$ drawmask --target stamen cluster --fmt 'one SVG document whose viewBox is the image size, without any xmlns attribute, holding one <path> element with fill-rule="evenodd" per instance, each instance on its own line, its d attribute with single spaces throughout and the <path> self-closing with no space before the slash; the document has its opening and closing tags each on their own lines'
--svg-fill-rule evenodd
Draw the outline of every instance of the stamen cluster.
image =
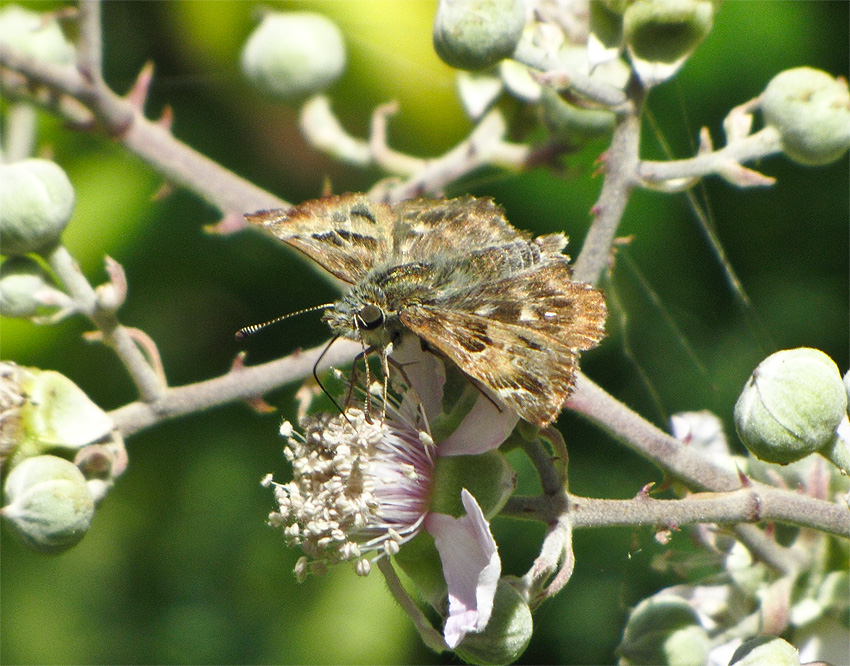
<svg viewBox="0 0 850 666">
<path fill-rule="evenodd" d="M 289 484 L 275 484 L 275 495 L 280 509 L 270 515 L 270 524 L 283 527 L 291 545 L 298 545 L 305 553 L 296 566 L 296 575 L 302 579 L 309 573 L 320 573 L 328 564 L 356 560 L 356 572 L 361 575 L 369 574 L 371 564 L 364 554 L 377 551 L 376 557 L 396 554 L 400 545 L 417 534 L 427 511 L 434 461 L 434 447 L 427 433 L 416 426 L 415 419 L 402 414 L 402 410 L 390 406 L 385 418 L 379 413 L 369 418 L 361 408 L 349 407 L 344 414 L 311 416 L 302 420 L 303 436 L 286 421 L 280 431 L 289 440 L 283 452 L 293 466 L 294 478 Z"/>
</svg>

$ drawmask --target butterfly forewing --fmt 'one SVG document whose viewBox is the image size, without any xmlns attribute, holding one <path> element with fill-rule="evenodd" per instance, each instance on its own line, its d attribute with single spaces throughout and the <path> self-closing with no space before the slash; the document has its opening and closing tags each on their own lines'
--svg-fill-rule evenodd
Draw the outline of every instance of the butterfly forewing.
<svg viewBox="0 0 850 666">
<path fill-rule="evenodd" d="M 502 211 L 491 199 L 485 198 L 478 199 L 468 196 L 457 199 L 443 200 L 415 199 L 397 204 L 394 208 L 396 218 L 393 233 L 393 245 L 395 258 L 407 261 L 431 261 L 461 253 L 505 244 L 515 239 L 522 239 L 530 237 L 511 226 L 506 220 Z"/>
<path fill-rule="evenodd" d="M 371 201 L 363 194 L 347 194 L 306 202 L 288 210 L 275 210 L 246 215 L 247 222 L 267 229 L 278 239 L 301 251 L 336 277 L 350 284 L 358 283 L 380 260 L 390 256 L 392 249 L 392 229 L 394 216 L 389 206 Z"/>
</svg>

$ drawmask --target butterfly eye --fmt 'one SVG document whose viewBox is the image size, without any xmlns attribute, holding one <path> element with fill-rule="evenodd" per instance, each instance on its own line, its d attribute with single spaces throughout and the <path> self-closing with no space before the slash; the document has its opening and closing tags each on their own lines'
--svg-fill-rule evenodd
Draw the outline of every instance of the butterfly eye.
<svg viewBox="0 0 850 666">
<path fill-rule="evenodd" d="M 372 330 L 380 326 L 384 320 L 384 313 L 379 307 L 372 304 L 367 304 L 359 311 L 358 316 L 363 328 L 367 330 Z"/>
</svg>

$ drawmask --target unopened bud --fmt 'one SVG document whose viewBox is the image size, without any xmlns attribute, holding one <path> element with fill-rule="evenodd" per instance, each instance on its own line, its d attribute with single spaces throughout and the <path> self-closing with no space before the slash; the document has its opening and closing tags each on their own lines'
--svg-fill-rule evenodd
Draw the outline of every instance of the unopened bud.
<svg viewBox="0 0 850 666">
<path fill-rule="evenodd" d="M 709 652 L 709 638 L 707 632 L 699 623 L 695 612 L 685 600 L 671 595 L 658 595 L 641 601 L 630 614 L 622 640 L 617 650 L 621 657 L 620 663 L 626 665 L 700 666 L 706 662 Z"/>
<path fill-rule="evenodd" d="M 512 55 L 522 35 L 526 17 L 524 0 L 440 0 L 435 18 L 433 32 L 433 42 L 436 53 L 446 63 L 459 69 L 476 71 L 487 68 Z"/>
<path fill-rule="evenodd" d="M 39 314 L 46 306 L 46 297 L 53 296 L 55 304 L 68 299 L 66 295 L 56 289 L 50 282 L 42 267 L 33 259 L 29 257 L 13 256 L 4 261 L 0 269 L 0 314 L 7 317 L 16 318 L 30 318 Z"/>
<path fill-rule="evenodd" d="M 503 578 L 498 581 L 491 618 L 482 632 L 468 633 L 454 651 L 467 663 L 485 666 L 494 666 L 512 663 L 518 659 L 526 649 L 532 635 L 533 627 L 533 618 L 527 602 L 507 579 Z"/>
<path fill-rule="evenodd" d="M 75 192 L 65 172 L 56 163 L 43 159 L 33 158 L 10 164 L 0 164 L 0 251 L 6 255 L 24 254 L 41 250 L 56 241 L 68 223 L 74 208 Z"/>
<path fill-rule="evenodd" d="M 94 502 L 82 473 L 74 464 L 58 456 L 44 455 L 26 459 L 12 469 L 5 482 L 4 491 L 5 504 L 0 513 L 14 531 L 28 547 L 39 552 L 51 554 L 61 553 L 79 542 L 89 529 L 94 515 Z"/>
<path fill-rule="evenodd" d="M 714 6 L 710 0 L 636 0 L 625 9 L 623 17 L 624 40 L 633 66 L 645 87 L 649 87 L 667 80 L 675 74 L 708 34 L 713 26 Z"/>
<path fill-rule="evenodd" d="M 329 19 L 319 14 L 304 12 L 281 13 L 268 12 L 246 42 L 241 58 L 242 69 L 247 78 L 262 91 L 273 97 L 289 102 L 299 102 L 310 96 L 327 90 L 343 73 L 346 63 L 346 52 L 342 34 L 337 26 Z"/>
<path fill-rule="evenodd" d="M 783 151 L 790 159 L 805 165 L 823 165 L 836 161 L 844 155 L 850 146 L 850 93 L 846 79 L 837 79 L 822 71 L 807 67 L 800 67 L 781 72 L 771 80 L 761 97 L 761 106 L 766 124 L 775 127 L 780 133 Z"/>
<path fill-rule="evenodd" d="M 835 430 L 846 415 L 848 397 L 836 364 L 820 350 L 804 348 L 775 352 L 756 367 L 735 405 L 735 421 L 739 436 L 750 452 L 761 460 L 781 464 L 788 464 L 831 445 L 835 440 Z"/>
<path fill-rule="evenodd" d="M 799 656 L 796 648 L 781 638 L 774 636 L 758 636 L 747 641 L 737 648 L 729 662 L 729 666 L 800 666 Z"/>
<path fill-rule="evenodd" d="M 55 18 L 49 18 L 44 14 L 26 9 L 10 3 L 0 11 L 0 44 L 4 44 L 20 52 L 37 60 L 59 65 L 72 63 L 75 56 L 74 47 L 66 38 Z"/>
</svg>

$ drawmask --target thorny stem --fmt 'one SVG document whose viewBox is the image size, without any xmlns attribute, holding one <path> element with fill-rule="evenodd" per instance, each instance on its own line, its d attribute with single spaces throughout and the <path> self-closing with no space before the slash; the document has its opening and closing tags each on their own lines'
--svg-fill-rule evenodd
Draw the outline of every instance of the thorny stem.
<svg viewBox="0 0 850 666">
<path fill-rule="evenodd" d="M 169 389 L 153 402 L 139 401 L 125 405 L 110 412 L 110 416 L 123 435 L 127 437 L 164 421 L 199 412 L 239 400 L 247 401 L 259 397 L 272 390 L 310 376 L 318 358 L 327 347 L 326 343 L 312 349 L 297 352 L 281 359 L 255 366 L 237 366 L 225 375 L 205 381 Z M 359 345 L 351 340 L 340 339 L 331 346 L 321 360 L 317 370 L 350 362 L 360 351 Z"/>
<path fill-rule="evenodd" d="M 11 76 L 1 72 L 4 91 L 10 96 L 46 104 L 78 125 L 91 125 L 96 119 L 108 134 L 116 138 L 170 181 L 195 193 L 227 215 L 241 217 L 245 211 L 289 207 L 288 203 L 243 179 L 176 139 L 167 128 L 144 117 L 141 107 L 129 99 L 121 98 L 104 85 L 89 80 L 74 67 L 55 65 L 35 60 L 0 43 L 0 66 L 21 76 Z M 60 100 L 52 96 L 45 101 L 31 92 L 30 86 L 34 83 L 44 85 L 60 95 Z M 70 97 L 79 104 L 68 104 L 62 96 Z"/>
<path fill-rule="evenodd" d="M 707 175 L 722 173 L 726 164 L 739 164 L 781 153 L 782 147 L 780 136 L 774 127 L 766 127 L 755 134 L 736 140 L 723 148 L 686 159 L 663 161 L 641 161 L 637 168 L 637 178 L 643 183 L 659 183 L 676 179 L 691 178 L 700 178 Z"/>
<path fill-rule="evenodd" d="M 369 193 L 373 199 L 395 203 L 417 196 L 441 194 L 445 187 L 465 175 L 487 165 L 516 169 L 552 159 L 562 148 L 547 146 L 537 148 L 504 140 L 508 127 L 501 110 L 493 109 L 481 118 L 467 138 L 442 156 L 431 159 L 416 158 L 391 149 L 388 144 L 386 134 L 388 117 L 395 113 L 396 105 L 392 103 L 379 106 L 373 114 L 370 135 L 368 142 L 348 134 L 333 114 L 326 96 L 315 96 L 303 106 L 299 123 L 307 140 L 316 148 L 340 160 L 363 167 L 373 164 L 394 175 L 401 176 L 403 180 L 387 180 L 379 182 Z"/>
<path fill-rule="evenodd" d="M 504 137 L 507 131 L 507 123 L 500 109 L 493 109 L 482 117 L 467 139 L 440 157 L 424 162 L 424 167 L 403 182 L 385 187 L 379 184 L 374 193 L 385 191 L 384 198 L 391 203 L 394 203 L 425 194 L 439 194 L 448 185 L 463 176 L 483 166 L 490 164 L 510 165 L 518 169 L 535 155 L 531 147 L 520 144 L 513 144 L 505 141 Z"/>
<path fill-rule="evenodd" d="M 693 490 L 718 492 L 738 490 L 742 484 L 735 474 L 717 465 L 639 416 L 581 373 L 577 373 L 577 390 L 568 401 L 566 406 L 597 424 L 618 440 L 639 454 L 655 462 L 673 476 L 686 482 Z"/>
<path fill-rule="evenodd" d="M 653 525 L 663 528 L 673 528 L 684 525 L 703 523 L 731 524 L 771 521 L 818 529 L 837 536 L 850 537 L 850 512 L 835 504 L 784 490 L 761 485 L 732 492 L 695 494 L 682 499 L 659 500 L 643 495 L 624 500 L 601 499 L 569 495 L 569 519 L 574 528 L 627 526 L 632 525 Z M 515 496 L 510 498 L 502 511 L 502 515 L 551 522 L 557 518 L 558 512 L 544 496 Z"/>
<path fill-rule="evenodd" d="M 711 461 L 660 430 L 598 387 L 580 372 L 577 377 L 577 390 L 566 405 L 594 422 L 627 446 L 656 464 L 694 490 L 717 492 L 731 492 L 741 488 L 741 481 L 735 474 L 717 466 Z M 818 529 L 845 537 L 850 536 L 850 511 L 839 505 L 805 497 L 805 504 L 797 504 L 801 497 L 796 494 L 753 483 L 758 492 L 759 506 L 754 521 L 770 519 Z M 796 568 L 796 558 L 752 525 L 739 525 L 735 530 L 740 540 L 765 561 L 779 570 L 786 571 Z M 766 504 L 764 500 L 767 490 L 771 502 Z"/>
<path fill-rule="evenodd" d="M 127 369 L 136 386 L 142 401 L 153 402 L 163 395 L 165 387 L 159 375 L 148 362 L 128 331 L 120 323 L 113 312 L 101 307 L 97 294 L 83 274 L 78 264 L 63 245 L 58 244 L 46 254 L 46 259 L 75 302 L 76 309 L 91 320 L 102 333 L 104 342 L 113 349 Z"/>
<path fill-rule="evenodd" d="M 610 261 L 610 253 L 620 221 L 623 217 L 631 191 L 636 184 L 635 175 L 639 160 L 641 108 L 646 95 L 634 76 L 626 88 L 631 103 L 625 106 L 625 111 L 618 114 L 611 143 L 604 158 L 605 176 L 599 197 L 591 210 L 594 219 L 585 237 L 582 249 L 574 265 L 574 280 L 597 285 Z"/>
</svg>

